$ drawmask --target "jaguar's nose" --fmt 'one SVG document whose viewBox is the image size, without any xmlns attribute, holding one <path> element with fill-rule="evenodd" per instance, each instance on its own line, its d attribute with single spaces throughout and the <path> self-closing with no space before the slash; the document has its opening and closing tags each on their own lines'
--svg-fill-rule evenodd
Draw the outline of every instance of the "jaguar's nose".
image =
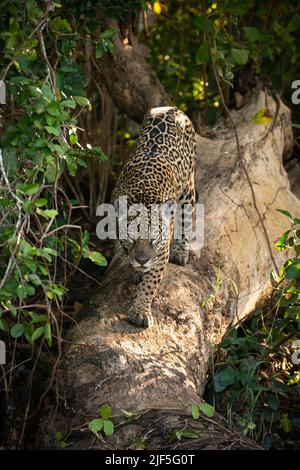
<svg viewBox="0 0 300 470">
<path fill-rule="evenodd" d="M 136 261 L 142 265 L 146 264 L 150 259 L 150 257 L 147 253 L 141 252 L 139 252 L 135 257 Z"/>
</svg>

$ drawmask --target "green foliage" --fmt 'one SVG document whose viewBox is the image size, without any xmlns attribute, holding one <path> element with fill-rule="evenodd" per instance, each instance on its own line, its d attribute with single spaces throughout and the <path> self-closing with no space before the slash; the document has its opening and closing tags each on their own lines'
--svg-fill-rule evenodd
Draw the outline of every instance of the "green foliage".
<svg viewBox="0 0 300 470">
<path fill-rule="evenodd" d="M 110 437 L 113 435 L 114 431 L 114 425 L 111 419 L 112 416 L 111 411 L 111 407 L 107 404 L 105 404 L 101 406 L 100 410 L 100 414 L 101 418 L 96 418 L 89 422 L 88 426 L 90 431 L 94 433 L 97 433 L 103 430 L 104 433 L 106 437 Z"/>
<path fill-rule="evenodd" d="M 191 429 L 187 428 L 183 428 L 171 434 L 170 439 L 171 442 L 177 441 L 181 441 L 183 439 L 194 439 L 199 437 L 199 434 L 194 431 Z"/>
<path fill-rule="evenodd" d="M 33 0 L 29 0 L 21 7 L 17 0 L 8 3 L 0 13 L 0 46 L 2 53 L 0 59 L 0 78 L 6 81 L 7 99 L 1 146 L 3 180 L 0 195 L 0 208 L 1 218 L 0 243 L 1 258 L 0 267 L 0 330 L 9 337 L 19 341 L 41 344 L 50 349 L 61 334 L 60 326 L 55 317 L 55 312 L 62 307 L 67 289 L 65 279 L 73 273 L 81 258 L 88 258 L 98 266 L 106 266 L 107 262 L 102 254 L 90 249 L 87 234 L 71 224 L 72 210 L 79 203 L 70 201 L 64 190 L 62 182 L 64 174 L 75 175 L 80 167 L 86 168 L 90 159 L 95 157 L 102 161 L 107 159 L 101 148 L 89 146 L 84 148 L 80 145 L 77 130 L 78 116 L 91 109 L 91 104 L 86 95 L 85 57 L 82 51 L 85 31 L 81 30 L 80 18 L 75 25 L 73 15 L 68 12 L 68 1 L 63 9 L 57 2 L 51 11 L 46 10 L 47 5 Z M 116 30 L 102 31 L 99 39 L 95 37 L 94 44 L 99 40 L 103 47 L 103 53 L 113 52 L 110 40 Z"/>
<path fill-rule="evenodd" d="M 203 402 L 205 403 L 199 403 L 201 404 L 194 403 L 191 405 L 191 409 L 192 417 L 197 420 L 201 415 L 199 414 L 201 413 L 207 417 L 213 417 L 215 413 L 214 406 L 213 408 L 210 404 Z"/>
<path fill-rule="evenodd" d="M 240 1 L 234 0 L 207 1 L 201 2 L 194 0 L 186 2 L 166 0 L 160 3 L 162 12 L 158 11 L 153 22 L 149 28 L 150 34 L 148 41 L 151 53 L 151 63 L 173 100 L 174 104 L 187 111 L 202 110 L 204 117 L 208 124 L 213 123 L 220 114 L 219 98 L 212 70 L 210 55 L 214 55 L 217 73 L 226 92 L 237 82 L 239 76 L 242 83 L 252 82 L 256 74 L 272 87 L 278 90 L 290 101 L 290 87 L 292 80 L 300 74 L 300 54 L 297 45 L 297 36 L 300 24 L 300 4 L 293 0 L 279 0 L 272 9 L 268 3 L 255 0 Z M 209 39 L 212 49 L 210 54 L 209 47 Z"/>
<path fill-rule="evenodd" d="M 255 313 L 251 319 L 238 329 L 233 329 L 223 340 L 220 346 L 220 354 L 227 357 L 218 364 L 209 387 L 209 397 L 216 405 L 216 409 L 223 409 L 225 400 L 228 414 L 237 425 L 242 427 L 244 433 L 263 443 L 265 448 L 283 448 L 286 440 L 292 448 L 296 443 L 292 434 L 299 432 L 300 423 L 297 408 L 290 405 L 300 399 L 300 378 L 299 367 L 293 361 L 293 344 L 300 336 L 300 265 L 299 261 L 300 231 L 300 220 L 292 217 L 290 213 L 280 208 L 279 212 L 289 219 L 291 226 L 278 240 L 275 245 L 278 250 L 288 250 L 289 258 L 283 265 L 279 273 L 271 273 L 275 284 L 270 305 Z M 195 406 L 192 414 L 198 416 Z"/>
<path fill-rule="evenodd" d="M 65 449 L 67 448 L 69 444 L 66 443 L 64 439 L 61 431 L 59 431 L 55 433 L 55 438 L 58 444 L 61 449 Z"/>
<path fill-rule="evenodd" d="M 118 30 L 117 29 L 113 29 L 111 30 L 107 30 L 103 32 L 100 36 L 99 40 L 96 44 L 96 58 L 98 59 L 102 57 L 106 52 L 114 53 L 115 48 L 113 43 L 111 39 Z"/>
</svg>

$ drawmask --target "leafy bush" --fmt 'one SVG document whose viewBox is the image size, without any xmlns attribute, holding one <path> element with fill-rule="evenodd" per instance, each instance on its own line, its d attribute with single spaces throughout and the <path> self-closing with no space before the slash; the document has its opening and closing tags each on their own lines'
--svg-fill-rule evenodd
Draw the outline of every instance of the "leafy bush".
<svg viewBox="0 0 300 470">
<path fill-rule="evenodd" d="M 221 113 L 220 99 L 216 88 L 210 60 L 209 39 L 215 59 L 217 71 L 226 91 L 225 96 L 233 102 L 233 94 L 229 92 L 235 84 L 238 91 L 245 91 L 248 84 L 254 85 L 256 75 L 268 86 L 277 90 L 290 102 L 290 92 L 291 82 L 300 75 L 299 49 L 297 45 L 297 36 L 300 25 L 300 3 L 294 0 L 278 0 L 273 9 L 269 3 L 255 0 L 239 1 L 235 0 L 203 1 L 192 0 L 187 2 L 173 1 L 159 1 L 161 8 L 156 10 L 155 18 L 149 25 L 149 36 L 147 40 L 150 47 L 152 66 L 158 73 L 160 79 L 173 99 L 174 104 L 189 112 L 202 110 L 203 118 L 211 125 Z"/>
<path fill-rule="evenodd" d="M 79 167 L 87 167 L 90 157 L 104 158 L 102 150 L 96 147 L 83 148 L 78 141 L 77 130 L 78 115 L 91 108 L 90 102 L 85 94 L 84 56 L 78 52 L 82 38 L 68 15 L 64 18 L 65 10 L 60 11 L 59 5 L 48 6 L 44 11 L 36 0 L 28 0 L 21 9 L 18 1 L 9 2 L 0 13 L 0 47 L 3 52 L 0 58 L 1 79 L 5 81 L 7 101 L 4 111 L 3 132 L 1 138 L 0 160 L 2 179 L 0 198 L 1 225 L 0 232 L 1 261 L 0 266 L 0 330 L 14 339 L 24 339 L 31 344 L 41 340 L 50 348 L 54 338 L 59 341 L 62 329 L 56 312 L 62 312 L 67 282 L 82 257 L 89 258 L 98 265 L 106 265 L 106 260 L 101 254 L 90 249 L 88 233 L 79 226 L 72 223 L 73 210 L 78 206 L 78 201 L 69 198 L 63 186 L 63 174 L 75 175 Z"/>
<path fill-rule="evenodd" d="M 290 219 L 291 227 L 279 239 L 275 245 L 278 250 L 293 250 L 278 274 L 273 272 L 272 277 L 275 284 L 269 304 L 253 314 L 251 319 L 237 329 L 232 329 L 220 345 L 219 357 L 225 357 L 215 365 L 215 372 L 208 389 L 208 394 L 220 409 L 226 412 L 232 421 L 242 428 L 244 432 L 262 443 L 265 448 L 296 448 L 300 429 L 300 410 L 299 406 L 300 390 L 300 375 L 299 366 L 300 352 L 295 349 L 299 347 L 300 329 L 300 265 L 299 261 L 300 245 L 300 220 L 292 217 L 287 211 L 279 210 Z"/>
</svg>

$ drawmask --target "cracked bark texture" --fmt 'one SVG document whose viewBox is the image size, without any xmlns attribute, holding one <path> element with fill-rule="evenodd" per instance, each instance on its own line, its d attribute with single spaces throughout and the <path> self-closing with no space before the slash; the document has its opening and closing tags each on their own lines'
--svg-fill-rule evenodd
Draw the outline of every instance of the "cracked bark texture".
<svg viewBox="0 0 300 470">
<path fill-rule="evenodd" d="M 170 99 L 156 75 L 145 60 L 144 56 L 147 55 L 147 48 L 138 43 L 137 39 L 132 34 L 129 39 L 124 39 L 120 34 L 116 34 L 113 39 L 115 50 L 114 54 L 105 54 L 98 62 L 98 69 L 101 79 L 105 84 L 114 102 L 115 106 L 137 122 L 141 122 L 147 110 L 153 107 L 165 106 L 170 105 Z M 118 25 L 117 21 L 103 16 L 102 23 L 104 28 L 113 29 L 117 29 Z"/>
<path fill-rule="evenodd" d="M 198 199 L 205 206 L 205 244 L 200 252 L 191 254 L 189 265 L 181 267 L 170 264 L 152 306 L 154 317 L 154 328 L 143 330 L 127 324 L 125 310 L 130 304 L 135 288 L 129 281 L 131 268 L 122 262 L 109 283 L 91 299 L 80 323 L 69 331 L 60 373 L 60 395 L 63 399 L 64 407 L 54 418 L 54 425 L 47 424 L 44 445 L 50 447 L 54 430 L 71 428 L 98 416 L 101 404 L 108 402 L 116 415 L 123 409 L 132 411 L 151 409 L 152 417 L 147 424 L 132 423 L 126 426 L 131 440 L 146 436 L 146 448 L 159 447 L 158 434 L 162 446 L 166 445 L 166 428 L 157 422 L 162 409 L 172 415 L 178 426 L 183 426 L 188 415 L 178 417 L 178 409 L 185 410 L 191 402 L 200 402 L 213 352 L 231 325 L 244 318 L 258 306 L 270 289 L 270 272 L 273 268 L 263 231 L 254 208 L 250 188 L 238 158 L 233 130 L 220 123 L 213 129 L 214 137 L 209 139 L 197 135 L 196 184 Z M 275 209 L 283 208 L 300 217 L 300 202 L 291 191 L 288 178 L 282 163 L 283 155 L 290 150 L 293 143 L 290 111 L 282 102 L 274 129 L 268 133 L 269 126 L 252 124 L 251 117 L 259 110 L 265 107 L 266 94 L 261 91 L 254 91 L 243 108 L 232 114 L 238 127 L 243 157 L 251 177 L 257 200 L 271 244 L 275 241 L 288 226 L 288 221 Z M 205 420 L 195 425 L 202 432 L 202 439 L 189 442 L 190 448 L 227 448 L 214 434 L 222 427 L 224 440 L 228 431 L 220 416 L 215 416 L 215 425 Z M 126 442 L 123 424 L 108 443 L 97 441 L 83 433 L 74 436 L 71 448 L 106 448 L 122 448 Z M 273 249 L 273 255 L 279 267 L 285 255 Z M 268 104 L 271 113 L 275 114 L 275 103 L 269 95 Z M 255 444 L 248 441 L 239 447 L 255 448 Z M 156 434 L 156 440 L 151 438 L 151 432 Z M 221 283 L 217 289 L 217 276 Z"/>
</svg>

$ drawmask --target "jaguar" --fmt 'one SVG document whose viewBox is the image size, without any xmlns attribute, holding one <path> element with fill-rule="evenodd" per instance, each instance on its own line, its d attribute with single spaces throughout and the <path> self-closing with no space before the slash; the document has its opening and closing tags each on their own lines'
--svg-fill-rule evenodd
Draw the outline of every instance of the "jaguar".
<svg viewBox="0 0 300 470">
<path fill-rule="evenodd" d="M 168 261 L 183 266 L 188 262 L 189 252 L 189 243 L 188 236 L 184 234 L 181 238 L 174 238 L 175 212 L 175 207 L 182 207 L 188 203 L 193 216 L 195 201 L 194 167 L 195 159 L 195 132 L 191 122 L 184 112 L 174 107 L 157 107 L 148 111 L 144 117 L 137 143 L 136 151 L 124 166 L 117 181 L 112 197 L 120 221 L 122 214 L 120 201 L 126 200 L 128 212 L 126 236 L 117 239 L 117 244 L 134 269 L 134 275 L 133 280 L 138 284 L 135 296 L 128 311 L 128 320 L 131 324 L 141 327 L 149 327 L 153 322 L 151 311 L 151 304 L 167 267 Z M 130 208 L 137 204 L 143 205 L 150 219 L 150 212 L 152 207 L 159 207 L 158 224 L 154 228 L 149 223 L 149 228 L 144 237 L 130 234 L 130 228 L 136 217 L 130 215 Z M 168 220 L 167 232 L 162 220 Z M 168 214 L 169 218 L 163 219 L 164 214 Z"/>
</svg>

